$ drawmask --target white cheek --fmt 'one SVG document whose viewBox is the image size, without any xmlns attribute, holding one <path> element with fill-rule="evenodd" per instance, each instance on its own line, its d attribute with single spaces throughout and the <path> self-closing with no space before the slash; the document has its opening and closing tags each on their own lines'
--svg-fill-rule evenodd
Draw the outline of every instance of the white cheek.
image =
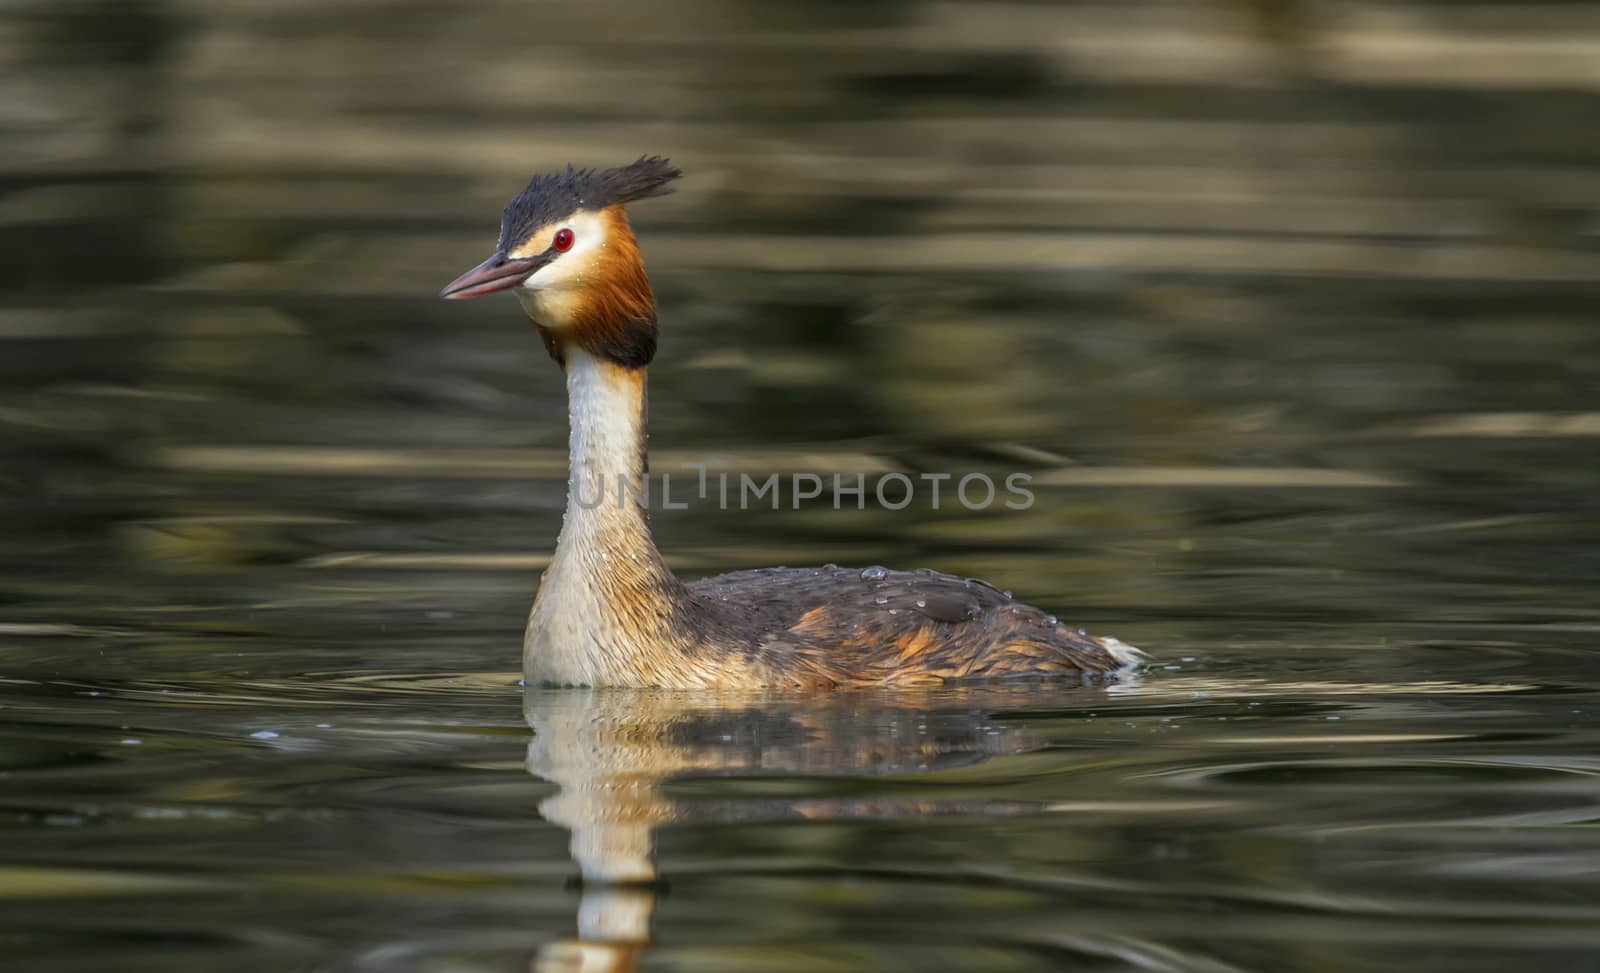
<svg viewBox="0 0 1600 973">
<path fill-rule="evenodd" d="M 547 328 L 561 328 L 569 322 L 577 306 L 581 293 L 581 274 L 569 260 L 578 256 L 578 248 L 574 248 L 526 279 L 514 292 L 530 317 Z"/>
<path fill-rule="evenodd" d="M 570 272 L 573 265 L 569 262 L 577 253 L 576 247 L 574 250 L 557 257 L 524 280 L 520 287 L 528 290 L 535 291 L 554 288 L 571 283 L 573 276 Z"/>
<path fill-rule="evenodd" d="M 589 283 L 588 272 L 605 246 L 604 222 L 596 213 L 579 213 L 565 224 L 573 230 L 575 239 L 572 249 L 560 255 L 526 279 L 514 292 L 530 317 L 547 328 L 559 328 L 565 326 L 578 306 L 584 286 Z"/>
<path fill-rule="evenodd" d="M 605 244 L 605 224 L 596 213 L 578 213 L 564 224 L 574 232 L 574 242 L 571 249 L 555 258 L 524 281 L 521 288 L 537 291 L 566 288 L 583 284 L 586 270 L 592 266 Z"/>
<path fill-rule="evenodd" d="M 514 293 L 530 318 L 546 328 L 558 329 L 567 325 L 578 306 L 579 293 L 577 289 L 565 287 L 540 287 L 526 283 L 515 289 Z"/>
</svg>

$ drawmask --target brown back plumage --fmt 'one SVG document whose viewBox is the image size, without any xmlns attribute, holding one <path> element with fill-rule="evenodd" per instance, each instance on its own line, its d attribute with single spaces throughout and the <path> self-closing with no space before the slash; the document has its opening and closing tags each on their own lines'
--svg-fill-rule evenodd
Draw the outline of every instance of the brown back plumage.
<svg viewBox="0 0 1600 973">
<path fill-rule="evenodd" d="M 744 644 L 753 662 L 772 672 L 775 684 L 822 686 L 877 685 L 912 686 L 962 680 L 1077 675 L 1092 681 L 1112 676 L 1138 653 L 1118 642 L 1089 636 L 983 582 L 927 570 L 893 571 L 878 567 L 857 570 L 832 566 L 810 569 L 777 568 L 735 572 L 688 585 L 706 615 L 722 622 L 690 636 L 705 645 Z M 725 605 L 738 605 L 736 612 L 718 612 Z"/>
</svg>

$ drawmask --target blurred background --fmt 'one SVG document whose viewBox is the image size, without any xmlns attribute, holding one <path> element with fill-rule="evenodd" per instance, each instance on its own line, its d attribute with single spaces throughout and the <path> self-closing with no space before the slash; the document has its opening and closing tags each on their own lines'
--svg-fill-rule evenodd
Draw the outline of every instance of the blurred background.
<svg viewBox="0 0 1600 973">
<path fill-rule="evenodd" d="M 537 171 L 667 154 L 688 174 L 675 195 L 633 208 L 663 317 L 650 413 L 657 469 L 703 460 L 736 473 L 1030 472 L 1038 499 L 1031 510 L 675 510 L 657 514 L 657 539 L 684 576 L 777 563 L 882 563 L 978 574 L 1071 620 L 1152 649 L 1158 664 L 1094 745 L 1106 761 L 1172 720 L 1238 719 L 1262 696 L 1285 702 L 1275 733 L 1367 703 L 1368 733 L 1304 759 L 1375 760 L 1371 740 L 1418 728 L 1450 740 L 1368 776 L 1250 778 L 1252 799 L 1292 802 L 1205 828 L 1271 827 L 1360 791 L 1341 827 L 1468 821 L 1524 784 L 1531 815 L 1560 791 L 1591 811 L 1595 661 L 1600 571 L 1600 330 L 1600 7 L 1578 2 L 1191 0 L 1104 3 L 688 0 L 450 4 L 421 0 L 9 0 L 0 6 L 0 713 L 0 820 L 16 857 L 0 896 L 102 894 L 54 869 L 117 862 L 123 884 L 183 860 L 218 882 L 293 854 L 354 874 L 428 850 L 432 874 L 467 865 L 446 824 L 528 816 L 527 792 L 451 776 L 501 767 L 528 789 L 513 682 L 526 609 L 559 524 L 565 477 L 566 396 L 557 371 L 509 297 L 445 304 L 436 290 L 493 250 L 501 207 Z M 1415 889 L 1429 915 L 1593 922 L 1594 839 L 1541 830 Z M 1465 939 L 1422 924 L 1373 929 L 1330 918 L 1311 938 L 1367 940 L 1367 954 L 1314 950 L 1270 968 L 1494 968 L 1529 935 L 1487 924 Z M 392 944 L 409 934 L 386 899 L 344 924 L 291 909 L 228 946 L 279 964 L 330 943 Z M 134 928 L 116 909 L 79 927 L 16 912 L 14 933 L 52 969 L 104 968 L 83 931 Z M 502 941 L 508 956 L 571 922 L 556 828 L 539 833 L 549 916 Z M 1197 849 L 1178 827 L 1133 848 L 1194 855 L 1197 883 L 1264 874 L 1249 853 Z M 1362 901 L 1418 851 L 1398 839 L 1348 852 L 1372 868 L 1339 887 L 1339 902 Z M 319 832 L 285 847 L 268 820 L 309 805 L 350 826 L 348 847 Z M 1269 867 L 1290 887 L 1319 889 L 1324 863 L 1299 854 L 1328 834 L 1309 825 Z M 915 860 L 995 863 L 981 831 L 953 831 Z M 1223 729 L 1207 724 L 1156 776 L 1206 762 Z M 1047 747 L 1089 746 L 1059 710 L 1033 717 Z M 1445 793 L 1422 821 L 1410 768 L 1432 760 Z M 1205 960 L 1241 969 L 1262 956 L 1252 927 Z M 148 811 L 241 815 L 197 846 L 192 816 L 151 823 Z M 363 721 L 367 735 L 287 746 L 293 730 Z M 411 778 L 406 807 L 351 781 L 379 772 Z M 1575 925 L 1541 946 L 1574 963 L 1597 943 Z M 1171 909 L 1252 909 L 1267 899 L 1204 893 Z M 802 881 L 789 907 L 814 916 L 831 909 Z M 734 837 L 694 847 L 704 875 Z M 150 969 L 180 961 L 150 932 Z M 1586 863 L 1552 877 L 1545 853 Z M 1151 888 L 1124 874 L 1128 908 Z M 203 936 L 180 956 L 216 962 Z"/>
<path fill-rule="evenodd" d="M 173 607 L 165 578 L 147 595 L 132 574 L 274 568 L 268 583 L 320 587 L 350 568 L 439 568 L 427 586 L 503 587 L 487 626 L 513 629 L 561 507 L 564 388 L 511 300 L 445 305 L 435 290 L 492 250 L 500 209 L 534 171 L 668 154 L 689 173 L 676 196 L 635 208 L 665 325 L 651 408 L 659 469 L 708 455 L 739 471 L 1030 471 L 1044 490 L 1031 513 L 941 511 L 661 516 L 664 544 L 689 574 L 780 561 L 933 560 L 1101 614 L 1370 610 L 1400 575 L 1439 586 L 1382 611 L 1478 611 L 1532 572 L 1559 589 L 1596 580 L 1589 551 L 1540 546 L 1592 526 L 1600 338 L 1592 324 L 1600 272 L 1599 13 L 1583 4 L 1214 2 L 1077 4 L 669 2 L 542 5 L 51 0 L 7 5 L 0 29 L 5 59 L 0 400 L 10 561 L 26 607 L 65 596 L 73 613 Z M 1471 507 L 1470 555 L 1447 557 L 1441 524 Z M 1283 568 L 1325 572 L 1302 588 Z"/>
</svg>

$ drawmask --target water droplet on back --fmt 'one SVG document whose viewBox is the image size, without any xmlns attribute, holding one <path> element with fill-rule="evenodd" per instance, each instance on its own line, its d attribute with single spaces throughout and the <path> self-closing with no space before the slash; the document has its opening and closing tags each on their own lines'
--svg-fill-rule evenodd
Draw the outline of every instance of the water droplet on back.
<svg viewBox="0 0 1600 973">
<path fill-rule="evenodd" d="M 885 605 L 888 603 L 889 599 L 887 595 L 879 594 L 874 598 L 874 603 L 878 605 Z"/>
<path fill-rule="evenodd" d="M 926 608 L 927 604 L 926 600 L 921 598 L 917 598 L 915 603 L 918 608 Z"/>
<path fill-rule="evenodd" d="M 880 581 L 886 578 L 888 573 L 888 569 L 882 566 L 873 565 L 861 570 L 860 575 L 861 579 L 867 581 Z"/>
</svg>

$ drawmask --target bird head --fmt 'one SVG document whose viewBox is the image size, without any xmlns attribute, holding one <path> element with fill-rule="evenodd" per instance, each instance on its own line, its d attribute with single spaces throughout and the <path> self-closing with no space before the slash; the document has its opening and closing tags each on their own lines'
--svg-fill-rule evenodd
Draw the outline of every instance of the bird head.
<svg viewBox="0 0 1600 973">
<path fill-rule="evenodd" d="M 656 305 L 624 207 L 627 203 L 672 192 L 668 184 L 682 175 L 665 158 L 648 156 L 626 166 L 603 170 L 573 169 L 537 176 L 505 208 L 497 250 L 487 259 L 443 288 L 440 297 L 457 300 L 512 290 L 541 334 L 553 357 L 563 362 L 567 347 L 578 347 L 592 354 L 631 367 L 644 367 L 653 356 L 656 343 Z"/>
</svg>

